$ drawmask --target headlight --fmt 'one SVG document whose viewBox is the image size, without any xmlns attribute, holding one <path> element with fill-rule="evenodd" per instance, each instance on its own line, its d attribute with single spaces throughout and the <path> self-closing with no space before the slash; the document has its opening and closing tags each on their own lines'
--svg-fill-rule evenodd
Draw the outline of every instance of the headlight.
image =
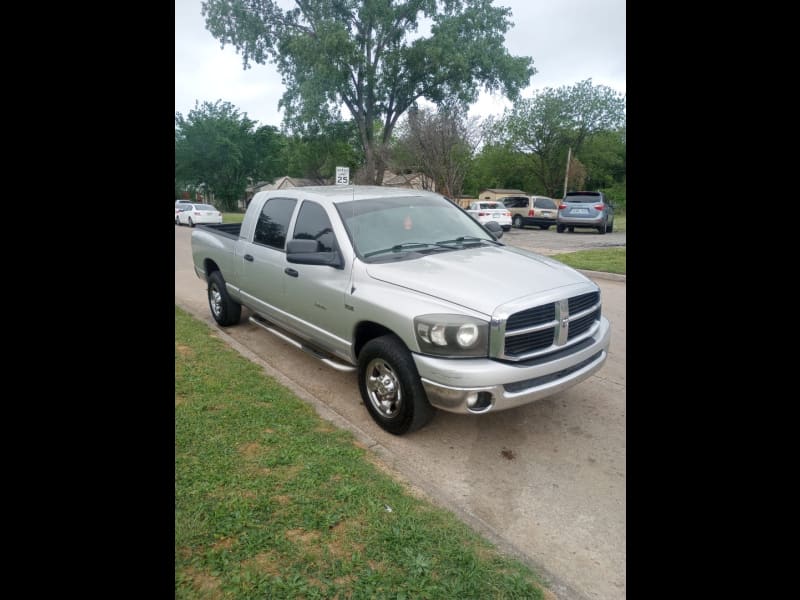
<svg viewBox="0 0 800 600">
<path fill-rule="evenodd" d="M 414 331 L 422 353 L 442 356 L 459 357 L 484 357 L 488 355 L 488 322 L 473 318 L 460 315 L 437 314 L 417 316 L 414 320 Z"/>
</svg>

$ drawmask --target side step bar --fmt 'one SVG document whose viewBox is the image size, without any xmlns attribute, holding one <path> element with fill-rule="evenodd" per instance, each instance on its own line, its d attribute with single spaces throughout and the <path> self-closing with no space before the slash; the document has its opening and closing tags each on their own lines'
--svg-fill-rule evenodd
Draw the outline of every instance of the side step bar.
<svg viewBox="0 0 800 600">
<path fill-rule="evenodd" d="M 249 321 L 305 352 L 316 358 L 328 366 L 336 370 L 344 372 L 352 372 L 356 370 L 356 367 L 336 360 L 320 352 L 297 341 L 268 324 L 267 322 L 253 316 L 250 316 Z"/>
</svg>

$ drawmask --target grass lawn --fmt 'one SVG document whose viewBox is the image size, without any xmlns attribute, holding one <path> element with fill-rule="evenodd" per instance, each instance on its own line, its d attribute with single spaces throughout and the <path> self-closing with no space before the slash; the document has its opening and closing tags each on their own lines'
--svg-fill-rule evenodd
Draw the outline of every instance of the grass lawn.
<svg viewBox="0 0 800 600">
<path fill-rule="evenodd" d="M 223 212 L 223 223 L 241 223 L 244 217 L 244 213 L 232 212 Z"/>
<path fill-rule="evenodd" d="M 542 599 L 544 591 L 533 571 L 520 562 L 500 555 L 491 545 L 447 511 L 417 497 L 371 462 L 371 455 L 350 435 L 318 417 L 313 409 L 214 336 L 208 326 L 175 307 L 175 599 L 216 598 L 341 598 L 430 598 Z"/>
<path fill-rule="evenodd" d="M 574 268 L 620 274 L 626 274 L 626 247 L 615 247 L 613 248 L 593 249 L 553 255 L 549 257 L 558 260 Z"/>
</svg>

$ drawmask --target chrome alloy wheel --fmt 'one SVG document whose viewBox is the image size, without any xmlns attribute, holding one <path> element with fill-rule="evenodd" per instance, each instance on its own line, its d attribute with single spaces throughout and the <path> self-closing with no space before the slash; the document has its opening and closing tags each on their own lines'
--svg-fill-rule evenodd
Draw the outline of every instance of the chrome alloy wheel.
<svg viewBox="0 0 800 600">
<path fill-rule="evenodd" d="M 379 358 L 375 358 L 368 364 L 365 374 L 368 396 L 373 407 L 385 418 L 390 419 L 396 417 L 402 406 L 403 398 L 399 379 L 390 364 Z"/>
<path fill-rule="evenodd" d="M 209 302 L 213 315 L 217 318 L 221 318 L 222 308 L 222 296 L 220 291 L 215 283 L 212 283 L 209 289 Z"/>
</svg>

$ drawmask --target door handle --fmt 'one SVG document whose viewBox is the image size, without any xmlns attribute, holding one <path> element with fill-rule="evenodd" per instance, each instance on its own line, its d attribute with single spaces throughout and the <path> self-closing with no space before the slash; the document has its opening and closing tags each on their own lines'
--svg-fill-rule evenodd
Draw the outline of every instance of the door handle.
<svg viewBox="0 0 800 600">
<path fill-rule="evenodd" d="M 295 269 L 286 267 L 284 271 L 287 275 L 294 277 L 298 277 L 299 273 Z"/>
<path fill-rule="evenodd" d="M 248 254 L 246 254 L 242 257 L 246 260 L 250 262 L 253 262 L 254 260 L 253 256 Z"/>
</svg>

